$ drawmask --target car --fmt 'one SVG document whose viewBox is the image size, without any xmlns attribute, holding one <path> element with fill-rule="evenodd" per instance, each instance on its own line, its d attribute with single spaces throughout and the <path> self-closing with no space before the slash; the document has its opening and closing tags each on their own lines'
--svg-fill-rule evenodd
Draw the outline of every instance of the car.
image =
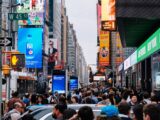
<svg viewBox="0 0 160 120">
<path fill-rule="evenodd" d="M 39 120 L 54 120 L 52 117 L 52 111 L 54 107 L 54 105 L 42 105 L 38 106 L 40 105 L 34 105 L 36 106 L 32 106 L 28 107 L 28 111 L 29 110 L 31 115 L 33 115 L 34 119 Z M 95 115 L 95 119 L 96 117 L 96 116 L 100 115 L 101 110 L 102 106 L 98 106 L 94 104 L 71 104 L 67 105 L 69 109 L 70 108 L 71 108 L 77 111 L 78 113 L 79 108 L 81 108 L 83 106 L 87 106 L 91 107 Z"/>
</svg>

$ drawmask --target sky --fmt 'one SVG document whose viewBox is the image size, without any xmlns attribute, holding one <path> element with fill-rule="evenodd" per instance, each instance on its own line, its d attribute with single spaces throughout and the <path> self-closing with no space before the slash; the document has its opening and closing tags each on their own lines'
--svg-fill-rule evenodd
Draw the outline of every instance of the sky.
<svg viewBox="0 0 160 120">
<path fill-rule="evenodd" d="M 96 64 L 97 54 L 97 23 L 96 18 L 97 20 L 96 13 L 96 4 L 98 0 L 67 0 L 65 1 L 67 12 L 67 14 L 69 18 L 69 22 L 72 24 L 73 24 L 77 36 L 78 42 L 82 48 L 87 64 Z"/>
</svg>

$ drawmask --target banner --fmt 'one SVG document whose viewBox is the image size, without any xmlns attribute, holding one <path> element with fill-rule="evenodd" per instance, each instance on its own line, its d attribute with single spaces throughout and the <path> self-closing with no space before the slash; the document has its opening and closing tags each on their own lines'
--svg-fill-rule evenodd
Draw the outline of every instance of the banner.
<svg viewBox="0 0 160 120">
<path fill-rule="evenodd" d="M 102 12 L 101 10 L 102 15 L 101 19 L 102 21 L 101 26 L 102 30 L 115 30 L 116 29 L 115 20 L 116 20 L 115 13 L 115 0 L 102 0 L 101 3 L 102 9 L 101 7 Z"/>
<path fill-rule="evenodd" d="M 17 0 L 17 3 L 23 4 L 23 6 L 18 6 L 17 8 L 17 12 L 20 13 L 28 13 L 28 20 L 19 20 L 18 23 L 20 25 L 43 25 L 44 21 L 44 0 Z"/>
<path fill-rule="evenodd" d="M 29 68 L 42 68 L 42 32 L 43 32 L 42 28 L 19 28 L 18 33 L 18 51 L 19 51 L 24 54 L 25 54 L 26 62 L 26 67 Z"/>
<path fill-rule="evenodd" d="M 123 61 L 123 50 L 121 42 L 119 33 L 117 31 L 116 36 L 116 57 L 115 61 L 116 65 L 118 65 L 122 63 Z"/>
<path fill-rule="evenodd" d="M 110 39 L 109 32 L 102 31 L 101 30 L 100 35 L 99 39 L 100 37 L 100 41 L 99 56 L 99 66 L 109 66 L 110 64 Z"/>
<path fill-rule="evenodd" d="M 101 25 L 101 4 L 100 6 L 97 2 L 97 31 L 98 37 L 100 35 Z"/>
</svg>

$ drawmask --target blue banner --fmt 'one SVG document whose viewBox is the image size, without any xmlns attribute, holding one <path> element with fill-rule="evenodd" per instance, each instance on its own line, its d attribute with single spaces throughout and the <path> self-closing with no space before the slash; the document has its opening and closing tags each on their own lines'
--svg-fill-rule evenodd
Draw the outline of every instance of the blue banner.
<svg viewBox="0 0 160 120">
<path fill-rule="evenodd" d="M 52 91 L 53 93 L 57 91 L 59 93 L 65 93 L 65 75 L 53 75 L 52 84 Z"/>
<path fill-rule="evenodd" d="M 26 62 L 26 68 L 42 68 L 42 32 L 43 32 L 42 28 L 19 28 L 18 33 L 18 51 L 20 51 L 20 52 L 25 54 Z"/>
</svg>

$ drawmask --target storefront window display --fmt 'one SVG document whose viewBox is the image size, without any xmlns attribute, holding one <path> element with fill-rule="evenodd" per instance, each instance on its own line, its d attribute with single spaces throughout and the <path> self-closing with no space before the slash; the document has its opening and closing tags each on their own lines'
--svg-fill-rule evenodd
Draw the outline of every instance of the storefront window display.
<svg viewBox="0 0 160 120">
<path fill-rule="evenodd" d="M 152 56 L 152 87 L 156 89 L 156 90 L 160 90 L 160 52 L 156 53 Z"/>
</svg>

